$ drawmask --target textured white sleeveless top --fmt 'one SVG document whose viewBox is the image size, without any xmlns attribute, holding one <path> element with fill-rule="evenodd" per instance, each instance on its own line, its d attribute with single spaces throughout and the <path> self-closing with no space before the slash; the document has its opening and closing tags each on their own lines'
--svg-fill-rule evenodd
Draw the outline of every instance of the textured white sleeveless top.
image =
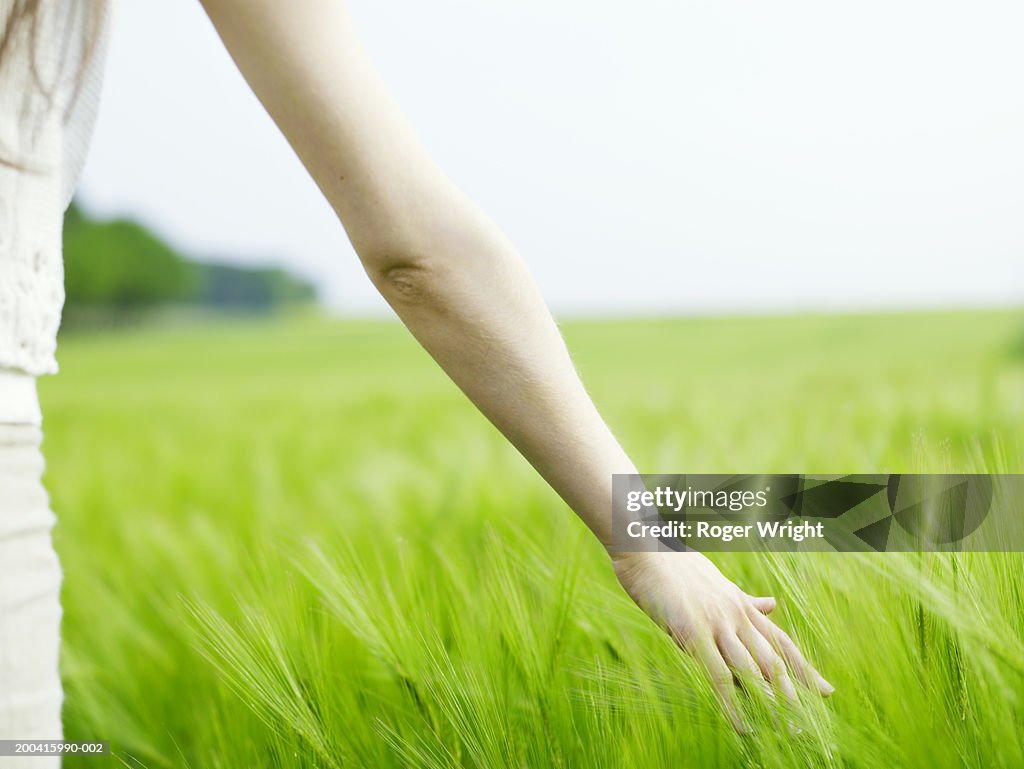
<svg viewBox="0 0 1024 769">
<path fill-rule="evenodd" d="M 16 0 L 0 0 L 0 36 L 10 24 L 6 48 L 0 55 L 0 162 L 0 204 L 0 422 L 39 422 L 34 376 L 56 372 L 56 338 L 64 297 L 61 239 L 63 214 L 69 203 L 83 166 L 96 115 L 111 14 L 110 3 L 103 0 L 40 0 L 36 16 L 10 22 Z"/>
</svg>

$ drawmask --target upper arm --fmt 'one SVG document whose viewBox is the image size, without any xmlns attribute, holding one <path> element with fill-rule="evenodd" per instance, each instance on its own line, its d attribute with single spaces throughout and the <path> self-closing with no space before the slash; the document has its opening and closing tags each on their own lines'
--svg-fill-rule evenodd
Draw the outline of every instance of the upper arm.
<svg viewBox="0 0 1024 769">
<path fill-rule="evenodd" d="M 203 0 L 203 6 L 247 82 L 273 118 L 344 223 L 355 248 L 369 268 L 390 258 L 398 265 L 429 249 L 439 211 L 459 212 L 458 193 L 431 160 L 387 90 L 360 43 L 344 3 L 335 0 Z"/>
</svg>

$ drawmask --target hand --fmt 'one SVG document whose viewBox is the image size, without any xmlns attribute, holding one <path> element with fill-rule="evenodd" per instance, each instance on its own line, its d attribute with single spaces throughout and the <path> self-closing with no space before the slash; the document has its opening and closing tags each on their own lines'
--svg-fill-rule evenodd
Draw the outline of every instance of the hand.
<svg viewBox="0 0 1024 769">
<path fill-rule="evenodd" d="M 627 593 L 648 615 L 662 626 L 683 649 L 695 657 L 707 670 L 724 711 L 738 732 L 747 733 L 749 729 L 740 717 L 734 678 L 743 684 L 759 686 L 773 700 L 778 692 L 791 704 L 795 704 L 797 695 L 789 673 L 822 696 L 829 696 L 835 689 L 805 659 L 789 636 L 765 616 L 776 608 L 775 598 L 749 596 L 721 574 L 717 567 L 700 552 L 623 553 L 613 559 L 616 575 Z"/>
</svg>

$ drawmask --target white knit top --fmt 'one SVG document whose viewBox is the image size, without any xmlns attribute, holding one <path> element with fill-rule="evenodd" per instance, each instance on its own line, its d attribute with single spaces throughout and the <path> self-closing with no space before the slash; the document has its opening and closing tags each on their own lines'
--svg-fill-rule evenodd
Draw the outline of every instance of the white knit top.
<svg viewBox="0 0 1024 769">
<path fill-rule="evenodd" d="M 81 171 L 98 104 L 109 11 L 105 3 L 87 0 L 41 0 L 36 17 L 14 25 L 7 49 L 0 57 L 0 158 L 8 162 L 0 165 L 0 366 L 19 369 L 30 374 L 54 373 L 57 369 L 54 353 L 64 295 L 61 244 L 62 218 Z M 0 24 L 6 24 L 16 0 L 0 0 Z"/>
<path fill-rule="evenodd" d="M 40 0 L 36 15 L 11 22 L 16 0 L 0 0 L 0 35 L 10 25 L 7 46 L 0 55 L 0 421 L 28 398 L 26 383 L 18 381 L 17 372 L 32 376 L 56 372 L 56 338 L 64 297 L 61 239 L 63 213 L 68 205 L 82 169 L 97 110 L 111 9 L 105 0 Z"/>
</svg>

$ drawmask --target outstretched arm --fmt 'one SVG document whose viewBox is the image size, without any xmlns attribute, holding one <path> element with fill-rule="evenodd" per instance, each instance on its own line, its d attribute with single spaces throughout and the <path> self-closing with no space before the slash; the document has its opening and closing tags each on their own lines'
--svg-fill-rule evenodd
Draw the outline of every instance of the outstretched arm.
<svg viewBox="0 0 1024 769">
<path fill-rule="evenodd" d="M 481 411 L 507 437 L 607 547 L 611 545 L 612 474 L 637 472 L 600 416 L 577 375 L 557 327 L 519 255 L 495 225 L 437 167 L 390 96 L 358 40 L 343 2 L 339 0 L 203 0 L 203 5 L 241 71 L 337 213 L 370 279 L 417 339 Z M 743 677 L 749 672 L 791 694 L 784 658 L 811 684 L 825 693 L 827 684 L 780 638 L 758 608 L 770 610 L 768 598 L 758 604 L 729 582 L 702 555 L 694 554 L 635 554 L 614 559 L 618 576 L 630 595 L 708 667 L 735 722 L 731 668 Z"/>
</svg>

